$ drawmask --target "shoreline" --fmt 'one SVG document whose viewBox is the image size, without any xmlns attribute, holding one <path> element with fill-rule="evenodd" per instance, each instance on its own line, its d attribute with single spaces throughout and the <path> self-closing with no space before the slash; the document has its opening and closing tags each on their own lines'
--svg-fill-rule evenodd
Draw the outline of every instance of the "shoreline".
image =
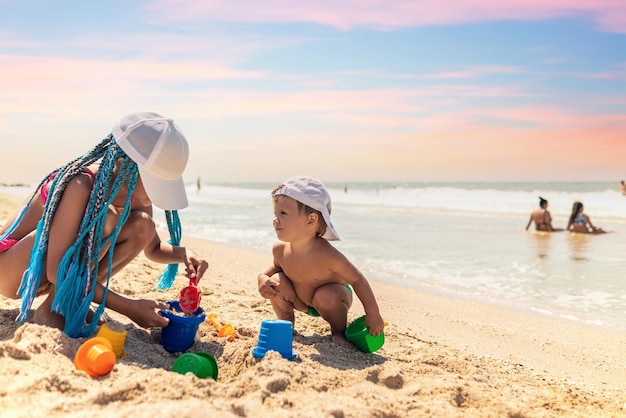
<svg viewBox="0 0 626 418">
<path fill-rule="evenodd" d="M 619 391 L 626 391 L 626 348 L 626 334 L 587 324 L 545 316 L 537 313 L 516 310 L 489 303 L 468 301 L 435 294 L 409 290 L 400 291 L 387 284 L 374 282 L 373 287 L 385 302 L 390 298 L 400 299 L 399 303 L 388 303 L 386 320 L 398 319 L 404 326 L 411 327 L 405 318 L 419 319 L 419 324 L 413 325 L 416 337 L 443 344 L 468 354 L 502 359 L 522 365 L 528 369 L 553 375 L 572 383 L 592 389 L 613 388 Z M 391 310 L 397 305 L 404 307 L 401 311 Z M 611 352 L 608 347 L 615 348 Z"/>
<path fill-rule="evenodd" d="M 419 283 L 415 284 L 401 282 L 389 276 L 364 273 L 368 280 L 410 291 L 414 291 L 420 294 L 432 295 L 446 299 L 450 299 L 466 303 L 490 306 L 503 311 L 517 313 L 523 316 L 530 316 L 545 320 L 568 323 L 574 327 L 579 326 L 604 332 L 626 335 L 626 325 L 618 326 L 610 324 L 598 323 L 597 319 L 580 317 L 566 311 L 556 312 L 537 306 L 526 306 L 522 303 L 514 300 L 498 301 L 485 297 L 462 294 L 455 291 Z M 190 239 L 209 242 L 238 250 L 248 251 L 269 257 L 269 250 L 265 252 L 257 248 L 212 240 L 189 234 Z M 165 235 L 167 231 L 162 231 Z"/>
<path fill-rule="evenodd" d="M 368 281 L 416 292 L 420 294 L 430 295 L 462 302 L 472 304 L 491 306 L 502 311 L 517 313 L 523 316 L 530 316 L 545 320 L 568 323 L 573 327 L 580 326 L 584 328 L 595 329 L 601 332 L 605 332 L 617 334 L 623 334 L 626 338 L 626 324 L 623 329 L 609 324 L 600 324 L 591 319 L 586 320 L 582 318 L 576 317 L 566 312 L 559 313 L 548 311 L 538 307 L 525 307 L 520 303 L 513 301 L 500 302 L 484 297 L 466 295 L 449 290 L 421 284 L 417 284 L 401 283 L 394 281 L 392 277 L 387 278 L 373 274 L 365 274 Z M 196 236 L 190 235 L 188 239 L 211 242 L 213 244 L 231 248 L 237 251 L 248 251 L 269 257 L 269 250 L 267 253 L 258 249 L 245 246 L 211 240 Z M 167 231 L 162 231 L 165 235 Z"/>
<path fill-rule="evenodd" d="M 505 359 L 533 370 L 547 372 L 572 383 L 586 386 L 592 390 L 614 387 L 626 393 L 626 347 L 626 333 L 562 318 L 554 318 L 544 314 L 481 301 L 474 301 L 398 285 L 368 278 L 378 300 L 383 317 L 391 326 L 399 328 L 418 339 L 448 346 L 467 354 Z M 232 251 L 248 253 L 251 258 L 259 260 L 259 272 L 272 256 L 255 250 L 234 247 L 195 237 L 184 237 L 182 242 L 192 248 L 219 248 L 219 253 Z M 349 316 L 359 316 L 364 314 L 360 301 L 355 297 Z M 604 352 L 604 348 L 612 345 L 618 349 L 613 354 Z M 249 280 L 256 288 L 256 276 L 252 275 Z"/>
<path fill-rule="evenodd" d="M 165 352 L 157 341 L 160 330 L 145 331 L 109 309 L 113 323 L 128 330 L 124 359 L 119 360 L 110 376 L 92 380 L 70 364 L 77 347 L 86 339 L 70 339 L 58 330 L 27 323 L 21 325 L 13 322 L 20 302 L 0 297 L 0 357 L 4 366 L 0 375 L 8 379 L 8 386 L 0 390 L 0 409 L 21 417 L 23 405 L 29 403 L 37 411 L 50 417 L 80 416 L 79 411 L 88 411 L 94 416 L 119 416 L 130 413 L 138 417 L 185 411 L 180 417 L 192 417 L 195 408 L 211 408 L 228 416 L 381 416 L 392 411 L 399 416 L 555 416 L 617 416 L 626 414 L 626 335 L 578 323 L 528 313 L 370 280 L 384 318 L 389 322 L 384 348 L 372 355 L 338 348 L 331 341 L 325 321 L 297 314 L 294 347 L 299 359 L 293 363 L 271 353 L 261 360 L 254 360 L 249 352 L 257 343 L 260 320 L 274 318 L 269 302 L 261 298 L 256 290 L 256 274 L 268 263 L 270 254 L 185 236 L 182 243 L 207 258 L 211 268 L 201 282 L 203 309 L 234 325 L 238 334 L 233 343 L 218 337 L 211 324 L 202 323 L 193 349 L 213 353 L 221 369 L 218 382 L 170 372 L 175 355 Z M 140 256 L 112 280 L 111 288 L 129 297 L 174 300 L 186 281 L 180 276 L 170 291 L 158 292 L 154 283 L 163 268 Z M 13 198 L 0 194 L 0 223 L 5 219 L 2 212 L 21 203 L 22 197 Z M 349 314 L 350 321 L 363 313 L 361 302 L 356 297 Z"/>
</svg>

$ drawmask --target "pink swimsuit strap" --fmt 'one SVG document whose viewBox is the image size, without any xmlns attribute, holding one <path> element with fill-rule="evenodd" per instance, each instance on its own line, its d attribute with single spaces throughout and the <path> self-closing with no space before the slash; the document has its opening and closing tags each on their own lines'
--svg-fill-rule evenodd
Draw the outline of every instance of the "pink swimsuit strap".
<svg viewBox="0 0 626 418">
<path fill-rule="evenodd" d="M 53 181 L 56 176 L 58 172 L 56 171 L 52 173 L 51 173 L 43 184 L 41 188 L 40 193 L 42 204 L 46 204 L 49 193 L 49 184 Z M 92 171 L 87 168 L 82 168 L 82 172 L 87 174 L 90 175 L 95 181 L 95 175 Z"/>
<path fill-rule="evenodd" d="M 7 237 L 1 240 L 0 241 L 0 253 L 4 252 L 6 251 L 19 242 L 19 240 Z"/>
</svg>

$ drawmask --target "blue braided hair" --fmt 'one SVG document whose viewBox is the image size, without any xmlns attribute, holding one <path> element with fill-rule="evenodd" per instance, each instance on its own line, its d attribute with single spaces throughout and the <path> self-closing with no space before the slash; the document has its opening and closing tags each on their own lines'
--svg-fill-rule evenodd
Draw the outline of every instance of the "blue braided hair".
<svg viewBox="0 0 626 418">
<path fill-rule="evenodd" d="M 169 243 L 176 246 L 180 245 L 181 236 L 182 234 L 180 220 L 177 211 L 166 210 L 166 217 L 170 238 Z M 178 272 L 178 264 L 169 264 L 159 278 L 158 290 L 163 290 L 171 288 Z"/>
<path fill-rule="evenodd" d="M 49 231 L 53 216 L 59 203 L 60 197 L 70 179 L 84 168 L 101 157 L 104 150 L 110 141 L 108 137 L 87 154 L 74 160 L 49 174 L 38 186 L 38 190 L 42 185 L 55 171 L 56 175 L 49 188 L 49 193 L 42 217 L 37 225 L 35 241 L 32 248 L 29 263 L 22 278 L 18 293 L 22 298 L 22 304 L 17 320 L 23 322 L 30 312 L 44 268 L 44 257 L 47 251 Z M 35 192 L 24 209 L 26 209 L 36 194 Z M 17 220 L 12 226 L 18 224 Z"/>
<path fill-rule="evenodd" d="M 36 194 L 36 192 L 43 184 L 47 180 L 49 176 L 46 176 L 40 183 L 35 190 L 35 193 L 33 193 L 23 207 L 13 223 L 11 224 L 3 234 L 0 234 L 0 241 L 10 236 L 14 230 L 18 227 L 21 221 L 27 212 L 30 205 Z"/>
<path fill-rule="evenodd" d="M 64 332 L 71 337 L 85 337 L 92 334 L 105 308 L 115 246 L 120 230 L 130 214 L 130 198 L 135 188 L 138 175 L 137 165 L 116 144 L 113 135 L 110 135 L 89 152 L 56 170 L 56 176 L 52 182 L 42 217 L 38 224 L 29 264 L 23 276 L 18 293 L 22 298 L 22 305 L 17 319 L 21 322 L 25 320 L 29 313 L 43 272 L 45 255 L 48 245 L 50 226 L 62 195 L 69 181 L 92 163 L 101 160 L 95 179 L 94 184 L 84 215 L 81 221 L 75 243 L 67 250 L 59 264 L 52 310 L 65 317 L 65 325 Z M 98 273 L 101 248 L 109 242 L 106 284 L 102 300 L 89 324 L 86 320 L 90 305 L 93 301 Z M 128 183 L 128 194 L 122 212 L 120 220 L 111 234 L 103 237 L 104 226 L 109 206 L 124 183 Z M 171 242 L 180 243 L 180 223 L 176 212 L 168 217 L 168 227 L 171 231 L 178 229 L 177 235 L 172 237 Z M 24 209 L 9 230 L 13 230 L 24 215 Z M 115 165 L 118 159 L 122 159 L 117 175 L 113 175 Z M 168 265 L 166 271 L 174 269 Z"/>
</svg>

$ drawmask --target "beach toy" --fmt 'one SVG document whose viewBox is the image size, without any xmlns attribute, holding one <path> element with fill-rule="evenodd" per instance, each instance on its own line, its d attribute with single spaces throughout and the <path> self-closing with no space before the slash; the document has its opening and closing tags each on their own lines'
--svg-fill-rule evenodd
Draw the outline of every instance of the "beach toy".
<svg viewBox="0 0 626 418">
<path fill-rule="evenodd" d="M 77 351 L 74 360 L 75 368 L 86 372 L 92 377 L 99 377 L 108 374 L 114 366 L 116 361 L 116 356 L 108 339 L 101 337 L 93 337 L 82 344 Z"/>
<path fill-rule="evenodd" d="M 228 340 L 232 342 L 235 337 L 235 330 L 233 326 L 229 323 L 222 325 L 217 319 L 217 315 L 214 313 L 209 313 L 208 318 L 209 322 L 214 325 L 214 326 L 218 332 L 219 337 L 229 336 Z"/>
<path fill-rule="evenodd" d="M 189 285 L 182 289 L 179 295 L 179 303 L 181 308 L 183 312 L 189 313 L 193 313 L 199 308 L 201 299 L 202 292 L 197 286 L 197 279 L 195 275 L 191 275 L 189 278 Z"/>
<path fill-rule="evenodd" d="M 292 322 L 284 320 L 263 320 L 261 324 L 257 347 L 252 349 L 252 353 L 255 358 L 260 358 L 264 357 L 267 351 L 271 350 L 279 352 L 283 358 L 291 360 L 296 357 L 296 353 L 292 349 L 293 335 Z"/>
<path fill-rule="evenodd" d="M 169 324 L 161 330 L 160 342 L 167 351 L 174 352 L 183 352 L 190 348 L 194 343 L 196 334 L 200 323 L 204 321 L 206 317 L 204 310 L 200 308 L 190 314 L 183 313 L 178 301 L 169 301 L 170 310 L 160 310 L 161 315 L 169 319 Z"/>
<path fill-rule="evenodd" d="M 115 354 L 117 358 L 121 358 L 125 356 L 124 347 L 125 340 L 126 334 L 126 330 L 119 332 L 114 331 L 105 324 L 103 324 L 97 334 L 97 337 L 102 337 L 106 339 L 111 343 L 112 349 Z"/>
<path fill-rule="evenodd" d="M 216 360 L 211 354 L 203 352 L 196 352 L 194 353 L 183 353 L 174 363 L 172 369 L 175 372 L 182 374 L 190 372 L 200 378 L 210 377 L 217 381 L 218 373 L 218 368 Z"/>
<path fill-rule="evenodd" d="M 384 343 L 384 332 L 376 336 L 372 336 L 369 332 L 369 328 L 365 325 L 365 316 L 361 316 L 352 322 L 346 329 L 344 333 L 347 340 L 351 342 L 362 351 L 369 353 L 374 352 L 382 347 Z"/>
</svg>

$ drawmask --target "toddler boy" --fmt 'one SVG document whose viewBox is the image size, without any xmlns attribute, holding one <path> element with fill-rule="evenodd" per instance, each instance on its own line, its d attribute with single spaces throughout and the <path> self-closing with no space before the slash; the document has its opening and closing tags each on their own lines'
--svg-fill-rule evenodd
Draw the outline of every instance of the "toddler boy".
<svg viewBox="0 0 626 418">
<path fill-rule="evenodd" d="M 275 217 L 273 223 L 278 240 L 273 246 L 273 264 L 258 276 L 258 287 L 260 295 L 270 300 L 278 318 L 295 323 L 294 309 L 315 316 L 321 316 L 330 324 L 333 343 L 346 348 L 354 347 L 343 335 L 347 325 L 347 314 L 352 302 L 352 288 L 363 304 L 370 333 L 375 336 L 383 332 L 384 324 L 374 295 L 366 278 L 343 254 L 331 245 L 328 241 L 340 239 L 330 219 L 331 203 L 329 193 L 320 181 L 312 177 L 299 176 L 290 178 L 273 190 L 272 194 Z"/>
</svg>

